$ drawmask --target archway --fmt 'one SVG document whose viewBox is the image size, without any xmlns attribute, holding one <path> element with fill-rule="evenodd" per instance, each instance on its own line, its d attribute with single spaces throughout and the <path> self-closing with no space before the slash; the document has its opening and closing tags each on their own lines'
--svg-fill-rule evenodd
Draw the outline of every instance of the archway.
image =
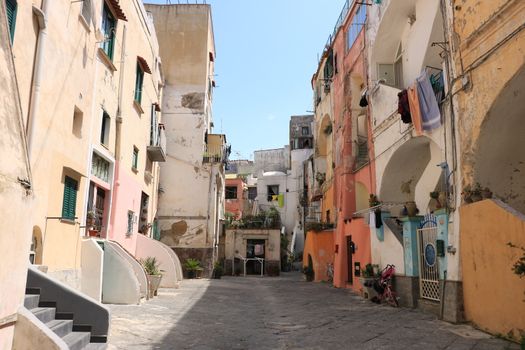
<svg viewBox="0 0 525 350">
<path fill-rule="evenodd" d="M 482 124 L 474 159 L 474 181 L 479 183 L 483 187 L 488 187 L 498 197 L 520 212 L 525 213 L 525 116 L 525 65 L 519 72 L 507 83 L 493 103 Z"/>
<path fill-rule="evenodd" d="M 425 211 L 428 205 L 429 199 L 429 193 L 439 188 L 442 177 L 442 169 L 437 165 L 442 162 L 441 155 L 441 149 L 429 138 L 425 136 L 409 139 L 397 149 L 392 154 L 383 172 L 379 194 L 379 199 L 383 202 L 394 203 L 398 205 L 393 205 L 393 214 L 397 215 L 398 211 L 406 201 L 415 201 L 421 212 Z"/>
</svg>

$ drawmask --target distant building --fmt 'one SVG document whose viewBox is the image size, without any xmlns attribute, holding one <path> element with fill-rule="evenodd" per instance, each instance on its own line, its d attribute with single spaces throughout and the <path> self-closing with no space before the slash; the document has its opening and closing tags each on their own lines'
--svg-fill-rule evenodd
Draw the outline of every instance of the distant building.
<svg viewBox="0 0 525 350">
<path fill-rule="evenodd" d="M 205 276 L 211 273 L 213 262 L 217 259 L 219 235 L 224 217 L 224 209 L 225 165 L 228 155 L 225 135 L 213 133 L 212 101 L 215 83 L 214 76 L 214 64 L 216 56 L 211 11 L 211 5 L 192 4 L 156 5 L 150 4 L 146 6 L 154 21 L 160 46 L 160 54 L 165 75 L 162 110 L 165 116 L 164 123 L 167 132 L 170 136 L 167 140 L 167 161 L 161 165 L 161 178 L 158 214 L 160 234 L 160 240 L 174 249 L 183 261 L 189 258 L 198 259 L 205 269 Z"/>
</svg>

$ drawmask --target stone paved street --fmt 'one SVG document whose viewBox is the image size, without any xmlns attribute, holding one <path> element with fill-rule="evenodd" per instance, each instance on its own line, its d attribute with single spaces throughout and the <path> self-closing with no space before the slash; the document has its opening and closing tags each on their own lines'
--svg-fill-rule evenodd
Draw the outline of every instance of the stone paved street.
<svg viewBox="0 0 525 350">
<path fill-rule="evenodd" d="M 465 325 L 458 326 L 439 321 L 434 316 L 415 310 L 373 304 L 347 291 L 333 288 L 326 284 L 308 283 L 303 281 L 299 273 L 290 273 L 278 278 L 238 277 L 227 277 L 220 280 L 185 280 L 180 289 L 161 290 L 158 297 L 139 306 L 112 305 L 112 324 L 109 349 L 432 349 L 519 349 L 518 345 L 494 338 Z"/>
</svg>

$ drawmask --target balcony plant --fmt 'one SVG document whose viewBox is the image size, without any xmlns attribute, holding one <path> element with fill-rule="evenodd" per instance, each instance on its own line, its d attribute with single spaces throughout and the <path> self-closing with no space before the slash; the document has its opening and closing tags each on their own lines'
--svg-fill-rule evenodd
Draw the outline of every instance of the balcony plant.
<svg viewBox="0 0 525 350">
<path fill-rule="evenodd" d="M 162 272 L 159 268 L 159 264 L 155 257 L 148 257 L 140 261 L 146 273 L 148 282 L 148 298 L 152 298 L 157 295 L 157 291 L 161 281 L 162 277 Z"/>
<path fill-rule="evenodd" d="M 190 279 L 196 278 L 198 272 L 203 270 L 203 269 L 200 264 L 200 261 L 196 259 L 190 258 L 186 260 L 184 266 L 187 272 L 187 277 Z"/>
</svg>

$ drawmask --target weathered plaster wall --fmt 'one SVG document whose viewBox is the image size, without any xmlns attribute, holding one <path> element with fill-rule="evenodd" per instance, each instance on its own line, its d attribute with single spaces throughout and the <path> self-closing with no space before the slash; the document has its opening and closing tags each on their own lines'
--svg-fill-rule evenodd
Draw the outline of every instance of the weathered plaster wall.
<svg viewBox="0 0 525 350">
<path fill-rule="evenodd" d="M 328 281 L 327 268 L 329 264 L 334 264 L 334 234 L 333 230 L 328 230 L 319 232 L 312 231 L 308 231 L 306 237 L 305 245 L 303 253 L 303 266 L 308 266 L 309 256 L 312 258 L 314 273 L 315 273 L 314 280 L 315 282 L 324 281 Z"/>
<path fill-rule="evenodd" d="M 284 146 L 283 148 L 263 150 L 254 151 L 254 165 L 253 174 L 258 177 L 262 172 L 277 171 L 286 172 L 290 167 L 290 146 Z"/>
<path fill-rule="evenodd" d="M 511 269 L 513 265 L 523 253 L 519 248 L 508 247 L 509 242 L 519 247 L 525 246 L 525 217 L 499 201 L 486 200 L 461 207 L 461 263 L 463 271 L 463 286 L 465 313 L 467 320 L 490 332 L 512 336 L 518 341 L 525 330 L 525 304 L 523 300 L 523 293 L 525 289 L 525 280 L 519 278 Z"/>
<path fill-rule="evenodd" d="M 248 239 L 260 239 L 266 241 L 265 248 L 265 259 L 271 261 L 280 261 L 280 230 L 276 229 L 226 229 L 225 252 L 225 257 L 230 260 L 234 257 L 239 255 L 246 258 L 246 245 Z"/>
<path fill-rule="evenodd" d="M 32 181 L 26 146 L 26 138 L 18 88 L 15 78 L 15 67 L 9 40 L 1 40 L 0 45 L 0 59 L 3 63 L 0 67 L 0 79 L 2 86 L 0 90 L 0 106 L 1 110 L 0 131 L 3 135 L 0 139 L 0 157 L 2 161 L 0 165 L 0 211 L 1 215 L 0 220 L 6 229 L 4 233 L 0 235 L 0 279 L 2 286 L 0 290 L 0 348 L 11 349 L 18 309 L 23 305 L 27 272 L 29 250 L 31 239 L 31 222 L 26 215 L 32 211 L 33 195 L 22 186 L 17 179 Z M 3 38 L 9 38 L 5 10 L 5 5 L 3 2 L 0 6 L 0 32 Z"/>
</svg>

